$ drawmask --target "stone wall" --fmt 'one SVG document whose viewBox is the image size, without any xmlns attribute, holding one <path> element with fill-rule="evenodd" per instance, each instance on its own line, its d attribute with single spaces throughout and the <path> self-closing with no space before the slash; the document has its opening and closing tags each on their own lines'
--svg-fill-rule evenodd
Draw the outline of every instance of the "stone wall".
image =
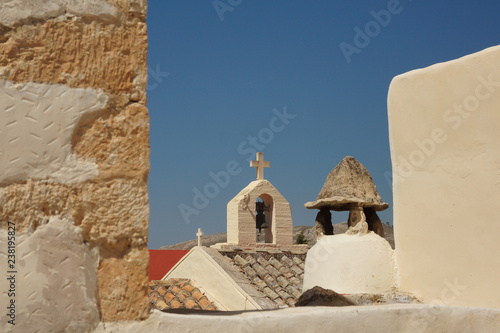
<svg viewBox="0 0 500 333">
<path fill-rule="evenodd" d="M 0 0 L 0 231 L 0 265 L 2 272 L 7 271 L 7 230 L 9 220 L 16 230 L 16 297 L 17 329 L 38 327 L 43 330 L 71 327 L 80 332 L 96 326 L 98 321 L 131 320 L 145 319 L 150 315 L 147 295 L 148 253 L 147 247 L 148 227 L 149 116 L 146 106 L 147 61 L 146 0 Z M 5 309 L 8 302 L 6 281 L 2 278 L 0 307 Z M 2 311 L 1 323 L 6 325 L 7 318 Z"/>
<path fill-rule="evenodd" d="M 426 303 L 454 304 L 471 306 L 500 308 L 500 299 L 496 291 L 500 272 L 500 244 L 498 240 L 500 233 L 500 133 L 498 128 L 500 121 L 500 47 L 496 46 L 459 59 L 406 73 L 393 79 L 389 89 L 388 103 L 394 195 L 394 225 L 397 260 L 401 276 L 401 289 L 412 292 Z"/>
</svg>

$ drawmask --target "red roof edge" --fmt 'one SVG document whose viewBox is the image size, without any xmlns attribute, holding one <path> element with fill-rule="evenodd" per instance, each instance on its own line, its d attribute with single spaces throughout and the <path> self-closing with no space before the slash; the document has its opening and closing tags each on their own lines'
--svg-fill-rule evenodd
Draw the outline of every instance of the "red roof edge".
<svg viewBox="0 0 500 333">
<path fill-rule="evenodd" d="M 149 260 L 149 281 L 154 280 L 161 280 L 190 250 L 149 250 L 150 259 Z"/>
</svg>

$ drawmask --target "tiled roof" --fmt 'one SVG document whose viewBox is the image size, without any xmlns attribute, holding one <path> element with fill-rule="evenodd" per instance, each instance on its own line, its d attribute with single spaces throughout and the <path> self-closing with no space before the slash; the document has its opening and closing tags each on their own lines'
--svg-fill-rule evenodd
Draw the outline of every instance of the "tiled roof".
<svg viewBox="0 0 500 333">
<path fill-rule="evenodd" d="M 174 309 L 205 310 L 217 310 L 217 308 L 199 288 L 195 287 L 190 279 L 167 279 L 169 280 L 155 281 L 151 281 L 149 285 L 149 298 L 152 305 L 155 308 L 162 311 Z"/>
<path fill-rule="evenodd" d="M 273 308 L 292 307 L 296 303 L 302 292 L 302 286 L 304 274 L 304 264 L 306 253 L 295 253 L 287 251 L 241 251 L 220 251 L 221 254 L 236 267 L 253 288 L 261 294 L 265 298 L 265 302 L 260 302 L 261 307 L 266 308 Z"/>
</svg>

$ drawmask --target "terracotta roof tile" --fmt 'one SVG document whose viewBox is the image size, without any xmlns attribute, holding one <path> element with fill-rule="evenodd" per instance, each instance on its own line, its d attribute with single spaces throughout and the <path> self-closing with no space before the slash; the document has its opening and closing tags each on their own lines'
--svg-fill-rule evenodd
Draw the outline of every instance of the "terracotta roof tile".
<svg viewBox="0 0 500 333">
<path fill-rule="evenodd" d="M 280 261 L 279 262 L 276 258 L 272 257 L 269 259 L 269 263 L 274 266 L 278 270 L 282 268 L 283 266 Z"/>
<path fill-rule="evenodd" d="M 212 311 L 216 311 L 217 309 L 213 303 L 210 303 L 206 308 L 202 308 L 205 310 Z"/>
<path fill-rule="evenodd" d="M 244 267 L 244 270 L 243 268 L 245 274 L 251 279 L 253 279 L 257 274 L 255 270 L 251 267 L 247 266 L 248 267 Z"/>
<path fill-rule="evenodd" d="M 266 277 L 264 279 L 268 286 L 272 287 L 274 289 L 280 286 L 279 285 L 279 284 L 274 277 L 275 276 L 270 275 L 266 275 Z"/>
<path fill-rule="evenodd" d="M 282 276 L 278 276 L 277 280 L 281 287 L 285 288 L 290 284 L 288 280 L 284 277 Z"/>
<path fill-rule="evenodd" d="M 273 290 L 268 287 L 265 287 L 264 290 L 263 290 L 266 295 L 273 300 L 277 299 L 280 296 L 273 291 Z"/>
<path fill-rule="evenodd" d="M 289 267 L 293 266 L 294 264 L 292 260 L 288 257 L 287 256 L 283 256 L 281 260 L 281 261 Z"/>
<path fill-rule="evenodd" d="M 171 293 L 167 293 L 164 297 L 164 299 L 168 302 L 170 302 L 176 297 L 175 294 Z"/>
<path fill-rule="evenodd" d="M 241 275 L 245 277 L 254 288 L 263 295 L 263 302 L 259 303 L 263 308 L 277 308 L 294 306 L 301 294 L 304 269 L 305 252 L 275 251 L 267 251 L 260 249 L 250 252 L 240 251 L 220 251 L 220 253 L 238 269 Z"/>
<path fill-rule="evenodd" d="M 156 291 L 154 291 L 149 294 L 149 299 L 150 297 L 151 302 L 155 303 L 155 304 L 162 299 L 161 295 Z"/>
<path fill-rule="evenodd" d="M 178 293 L 179 300 L 180 298 L 182 302 L 186 301 L 190 296 L 191 298 L 191 293 L 183 289 Z"/>
<path fill-rule="evenodd" d="M 303 271 L 300 267 L 296 266 L 292 266 L 291 269 L 296 275 L 297 276 L 303 273 Z"/>
<path fill-rule="evenodd" d="M 251 264 L 249 265 L 253 265 L 257 262 L 255 258 L 253 257 L 255 256 L 253 256 L 249 254 L 250 255 L 247 255 L 245 259 Z"/>
<path fill-rule="evenodd" d="M 270 264 L 267 267 L 266 265 L 266 269 L 268 273 L 275 277 L 278 277 L 280 274 L 280 272 L 274 267 Z"/>
<path fill-rule="evenodd" d="M 260 256 L 257 258 L 257 262 L 263 266 L 264 267 L 268 266 L 269 265 L 271 264 L 264 258 Z"/>
<path fill-rule="evenodd" d="M 281 309 L 282 306 L 283 307 L 288 307 L 287 305 L 282 299 L 278 298 L 276 299 L 275 300 L 275 301 Z"/>
<path fill-rule="evenodd" d="M 252 279 L 252 283 L 260 289 L 262 290 L 263 289 L 268 285 L 258 277 L 254 277 L 254 279 Z"/>
<path fill-rule="evenodd" d="M 159 286 L 156 290 L 161 296 L 165 296 L 167 294 L 167 290 L 162 286 Z"/>
<path fill-rule="evenodd" d="M 242 256 L 236 255 L 234 258 L 234 259 L 240 267 L 245 267 L 250 264 L 249 263 L 249 262 L 241 257 Z"/>
<path fill-rule="evenodd" d="M 284 275 L 289 273 L 291 272 L 289 267 L 288 267 L 284 265 L 283 265 L 279 268 L 279 272 Z M 293 277 L 293 274 L 292 275 Z"/>
<path fill-rule="evenodd" d="M 286 288 L 287 292 L 291 294 L 297 301 L 299 297 L 300 299 L 301 294 L 302 293 L 293 286 L 291 285 L 287 287 Z"/>
<path fill-rule="evenodd" d="M 168 279 L 170 280 L 158 281 L 151 281 L 149 287 L 149 298 L 153 307 L 162 311 L 174 309 L 210 310 L 213 311 L 218 309 L 199 288 L 195 287 L 189 279 Z"/>
<path fill-rule="evenodd" d="M 178 309 L 185 308 L 181 305 L 183 304 L 176 298 L 174 299 L 170 302 L 170 308 L 173 309 Z"/>
<path fill-rule="evenodd" d="M 189 309 L 201 309 L 200 305 L 192 298 L 187 298 L 184 302 L 185 307 Z"/>
<path fill-rule="evenodd" d="M 213 306 L 213 310 L 215 310 L 215 306 L 210 302 L 206 296 L 205 296 L 198 300 L 198 302 L 203 310 L 212 310 L 211 306 L 212 308 Z"/>
<path fill-rule="evenodd" d="M 199 289 L 195 287 L 188 283 L 186 283 L 182 286 L 183 290 L 184 290 L 188 292 L 194 292 L 196 290 L 200 291 L 199 290 Z"/>
<path fill-rule="evenodd" d="M 260 264 L 256 263 L 255 264 L 251 266 L 259 276 L 260 278 L 264 278 L 266 276 L 266 272 L 265 270 Z"/>
<path fill-rule="evenodd" d="M 281 300 L 285 300 L 285 301 L 290 298 L 291 298 L 291 295 L 290 295 L 284 291 L 283 290 L 279 290 L 281 291 L 278 291 L 279 296 L 283 299 Z"/>
<path fill-rule="evenodd" d="M 195 299 L 199 301 L 201 298 L 205 297 L 200 291 L 200 290 L 196 288 L 197 289 L 193 290 L 192 295 Z"/>
</svg>

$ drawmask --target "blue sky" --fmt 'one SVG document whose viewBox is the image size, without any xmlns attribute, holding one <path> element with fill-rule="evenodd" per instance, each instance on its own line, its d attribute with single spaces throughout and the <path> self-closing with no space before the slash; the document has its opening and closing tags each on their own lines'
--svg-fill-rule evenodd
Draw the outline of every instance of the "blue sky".
<svg viewBox="0 0 500 333">
<path fill-rule="evenodd" d="M 450 60 L 500 44 L 500 2 L 496 0 L 480 1 L 428 1 L 421 0 L 333 1 L 195 0 L 191 1 L 150 0 L 148 12 L 148 105 L 151 121 L 151 169 L 149 177 L 150 212 L 149 245 L 151 249 L 195 238 L 196 228 L 201 227 L 206 234 L 226 231 L 226 203 L 255 178 L 255 169 L 249 167 L 249 158 L 255 159 L 253 152 L 259 150 L 271 164 L 264 175 L 291 204 L 294 225 L 313 225 L 317 211 L 307 210 L 302 204 L 315 200 L 329 172 L 346 156 L 353 156 L 369 170 L 383 200 L 391 204 L 391 208 L 379 213 L 381 221 L 392 223 L 392 186 L 390 182 L 391 166 L 387 118 L 387 91 L 393 77 L 411 70 Z M 333 212 L 333 223 L 345 221 L 347 214 Z"/>
</svg>

